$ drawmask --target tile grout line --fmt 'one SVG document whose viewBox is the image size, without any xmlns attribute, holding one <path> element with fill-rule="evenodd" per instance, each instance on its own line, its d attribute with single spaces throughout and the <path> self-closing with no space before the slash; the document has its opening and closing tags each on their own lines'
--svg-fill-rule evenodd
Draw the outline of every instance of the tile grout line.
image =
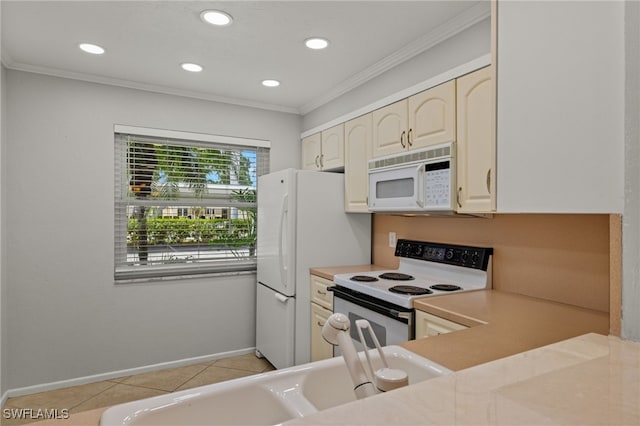
<svg viewBox="0 0 640 426">
<path fill-rule="evenodd" d="M 212 365 L 210 364 L 208 364 L 208 365 L 188 379 L 183 382 L 176 387 L 174 388 L 172 392 L 176 392 L 179 388 L 202 373 Z"/>
<path fill-rule="evenodd" d="M 107 382 L 111 384 L 112 385 L 108 387 L 96 394 L 91 396 L 90 397 L 71 407 L 69 407 L 69 411 L 73 410 L 75 408 L 96 397 L 110 389 L 117 385 L 117 383 L 114 383 L 109 381 L 105 381 L 103 382 Z"/>
</svg>

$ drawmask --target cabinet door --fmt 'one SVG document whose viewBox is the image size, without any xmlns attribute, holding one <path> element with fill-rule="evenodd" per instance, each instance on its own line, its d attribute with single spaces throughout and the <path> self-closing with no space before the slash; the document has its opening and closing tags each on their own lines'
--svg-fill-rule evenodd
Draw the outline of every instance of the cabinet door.
<svg viewBox="0 0 640 426">
<path fill-rule="evenodd" d="M 375 158 L 397 153 L 407 150 L 407 109 L 408 101 L 405 99 L 374 111 L 372 112 L 373 126 L 373 142 L 372 157 Z"/>
<path fill-rule="evenodd" d="M 342 123 L 338 125 L 323 131 L 321 135 L 321 144 L 322 150 L 320 160 L 321 168 L 324 170 L 331 170 L 343 168 L 345 164 L 344 161 L 344 124 Z"/>
<path fill-rule="evenodd" d="M 409 128 L 408 139 L 409 149 L 418 149 L 437 144 L 454 141 L 456 136 L 456 84 L 454 79 L 450 81 L 427 90 L 410 97 L 408 101 L 409 121 Z"/>
<path fill-rule="evenodd" d="M 311 362 L 317 361 L 333 357 L 333 346 L 322 338 L 322 328 L 332 312 L 314 303 L 311 303 Z"/>
<path fill-rule="evenodd" d="M 458 116 L 457 149 L 458 211 L 463 212 L 476 213 L 491 212 L 495 210 L 495 119 L 494 86 L 491 67 L 486 67 L 457 79 L 457 112 Z"/>
<path fill-rule="evenodd" d="M 309 136 L 302 139 L 302 145 L 301 149 L 302 153 L 301 160 L 301 168 L 304 170 L 320 170 L 321 168 L 320 164 L 321 146 L 321 133 L 317 133 Z"/>
<path fill-rule="evenodd" d="M 372 141 L 371 137 L 372 129 L 372 114 L 368 114 L 349 121 L 345 123 L 345 168 L 344 172 L 345 184 L 345 210 L 348 212 L 368 212 L 368 161 L 371 157 L 371 151 Z"/>
<path fill-rule="evenodd" d="M 416 339 L 435 336 L 468 328 L 468 327 L 422 311 L 416 310 L 416 326 L 415 335 Z"/>
</svg>

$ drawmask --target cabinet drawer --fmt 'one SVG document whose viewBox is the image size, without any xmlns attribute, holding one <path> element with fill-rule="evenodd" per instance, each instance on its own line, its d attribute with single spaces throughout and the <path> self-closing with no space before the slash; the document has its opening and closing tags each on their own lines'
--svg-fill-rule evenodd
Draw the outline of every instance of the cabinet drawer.
<svg viewBox="0 0 640 426">
<path fill-rule="evenodd" d="M 468 328 L 468 327 L 445 319 L 422 311 L 416 311 L 416 329 L 415 331 L 416 339 L 420 338 L 437 336 L 438 335 L 460 330 Z"/>
<path fill-rule="evenodd" d="M 327 290 L 327 288 L 333 286 L 333 282 L 324 278 L 315 275 L 311 275 L 310 284 L 311 282 L 310 294 L 311 292 L 311 301 L 327 309 L 333 310 L 333 293 Z"/>
</svg>

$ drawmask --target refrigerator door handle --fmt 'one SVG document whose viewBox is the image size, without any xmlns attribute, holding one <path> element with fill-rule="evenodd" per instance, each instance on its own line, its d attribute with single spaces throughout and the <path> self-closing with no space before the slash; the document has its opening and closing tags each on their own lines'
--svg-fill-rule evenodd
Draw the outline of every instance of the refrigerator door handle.
<svg viewBox="0 0 640 426">
<path fill-rule="evenodd" d="M 285 260 L 285 257 L 288 253 L 285 252 L 285 246 L 286 242 L 285 233 L 285 220 L 288 215 L 288 194 L 283 195 L 280 218 L 279 241 L 279 255 L 281 279 L 284 286 L 286 289 L 288 287 L 287 264 Z"/>
</svg>

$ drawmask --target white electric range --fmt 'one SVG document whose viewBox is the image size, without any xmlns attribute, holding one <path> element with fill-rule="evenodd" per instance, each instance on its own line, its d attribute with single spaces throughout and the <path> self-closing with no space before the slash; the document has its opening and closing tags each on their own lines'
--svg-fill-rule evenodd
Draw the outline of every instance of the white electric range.
<svg viewBox="0 0 640 426">
<path fill-rule="evenodd" d="M 414 338 L 414 326 L 415 312 L 413 308 L 413 301 L 419 298 L 453 294 L 491 288 L 491 260 L 493 252 L 492 248 L 455 245 L 399 239 L 394 253 L 399 259 L 399 266 L 397 270 L 368 271 L 334 275 L 334 312 L 343 313 L 351 319 L 352 324 L 351 331 L 355 330 L 354 322 L 358 319 L 366 319 L 370 322 L 377 337 L 383 345 L 397 344 Z M 363 349 L 355 332 L 351 334 L 359 350 Z"/>
</svg>

